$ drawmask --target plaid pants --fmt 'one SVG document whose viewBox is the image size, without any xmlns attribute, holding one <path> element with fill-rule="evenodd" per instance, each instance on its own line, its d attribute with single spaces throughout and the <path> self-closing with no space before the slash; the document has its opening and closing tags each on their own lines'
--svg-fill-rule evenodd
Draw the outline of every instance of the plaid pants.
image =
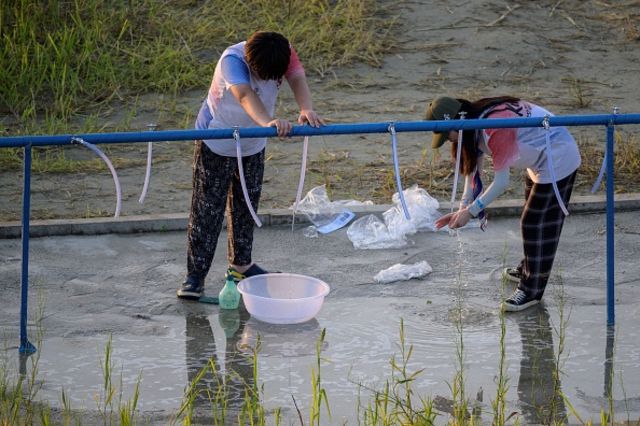
<svg viewBox="0 0 640 426">
<path fill-rule="evenodd" d="M 215 154 L 201 141 L 196 141 L 193 169 L 193 190 L 188 230 L 187 274 L 204 280 L 212 263 L 226 210 L 228 241 L 228 263 L 238 265 L 247 265 L 251 263 L 254 222 L 243 195 L 236 157 L 228 157 Z M 250 200 L 255 211 L 257 211 L 261 193 L 265 159 L 265 149 L 258 153 L 242 159 L 245 180 Z"/>
<path fill-rule="evenodd" d="M 524 257 L 519 266 L 523 277 L 518 287 L 530 297 L 541 298 L 546 287 L 553 264 L 564 221 L 564 215 L 558 203 L 551 183 L 547 184 L 535 183 L 527 176 L 525 186 L 525 194 L 526 202 L 521 217 L 521 232 L 523 241 Z M 577 173 L 574 171 L 571 175 L 557 182 L 558 189 L 565 205 L 569 204 L 574 181 Z"/>
</svg>

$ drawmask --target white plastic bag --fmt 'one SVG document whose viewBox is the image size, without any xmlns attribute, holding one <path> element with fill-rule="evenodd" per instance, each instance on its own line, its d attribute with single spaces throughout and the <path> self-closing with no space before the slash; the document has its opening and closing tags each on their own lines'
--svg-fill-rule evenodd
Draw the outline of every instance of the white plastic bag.
<svg viewBox="0 0 640 426">
<path fill-rule="evenodd" d="M 326 193 L 325 184 L 311 189 L 301 201 L 298 205 L 297 211 L 305 214 L 310 221 L 316 226 L 318 232 L 323 234 L 331 232 L 344 226 L 350 222 L 356 215 L 345 207 L 342 203 L 330 201 Z"/>
<path fill-rule="evenodd" d="M 406 222 L 410 222 L 413 227 L 417 230 L 427 229 L 436 231 L 435 222 L 441 215 L 439 211 L 439 202 L 434 198 L 429 195 L 427 191 L 414 184 L 409 188 L 403 191 L 404 196 L 411 220 L 407 221 L 401 209 L 398 210 L 402 214 L 398 221 L 402 220 Z M 400 200 L 397 191 L 392 197 L 392 201 L 396 207 L 400 207 Z"/>
<path fill-rule="evenodd" d="M 372 215 L 366 216 L 355 221 L 349 228 L 347 234 L 355 248 L 367 249 L 394 248 L 402 247 L 407 244 L 406 236 L 411 235 L 422 229 L 436 230 L 435 222 L 441 215 L 438 210 L 439 204 L 437 200 L 429 195 L 425 190 L 414 185 L 403 191 L 404 196 L 411 219 L 407 220 L 401 207 L 399 197 L 396 192 L 392 198 L 394 206 L 383 213 L 384 223 Z"/>
<path fill-rule="evenodd" d="M 405 246 L 407 242 L 403 235 L 398 236 L 390 234 L 386 225 L 378 218 L 374 215 L 370 214 L 362 217 L 353 222 L 347 231 L 347 236 L 352 242 L 355 248 L 362 249 L 398 248 Z"/>
<path fill-rule="evenodd" d="M 401 264 L 396 264 L 386 269 L 379 272 L 374 277 L 374 281 L 377 283 L 388 283 L 396 281 L 408 280 L 414 278 L 422 277 L 432 272 L 432 268 L 425 260 L 417 263 L 409 265 Z"/>
<path fill-rule="evenodd" d="M 406 235 L 412 235 L 417 232 L 417 228 L 414 222 L 412 213 L 410 213 L 412 220 L 407 220 L 402 207 L 398 203 L 383 213 L 384 222 L 388 229 L 390 234 L 400 238 Z M 408 203 L 408 208 L 411 209 L 410 205 Z"/>
</svg>

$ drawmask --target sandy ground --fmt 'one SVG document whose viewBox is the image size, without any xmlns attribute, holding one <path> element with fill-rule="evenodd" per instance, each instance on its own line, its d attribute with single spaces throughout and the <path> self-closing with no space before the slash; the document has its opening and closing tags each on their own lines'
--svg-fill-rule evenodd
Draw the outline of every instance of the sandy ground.
<svg viewBox="0 0 640 426">
<path fill-rule="evenodd" d="M 397 19 L 396 46 L 384 59 L 380 68 L 361 64 L 329 71 L 307 70 L 317 110 L 332 123 L 340 123 L 420 120 L 427 102 L 435 96 L 445 94 L 472 98 L 510 93 L 540 103 L 558 114 L 584 114 L 609 113 L 615 105 L 623 112 L 638 112 L 640 57 L 640 1 L 508 1 L 479 0 L 469 1 L 416 0 L 384 3 L 389 19 Z M 306 190 L 325 182 L 332 199 L 353 198 L 387 204 L 394 191 L 389 135 L 350 135 L 338 137 L 318 137 L 311 140 Z M 137 203 L 144 181 L 146 155 L 144 143 L 131 147 L 103 147 L 112 158 L 122 158 L 116 164 L 123 191 L 123 215 L 188 212 L 191 193 L 191 142 L 177 143 L 155 143 L 154 164 L 149 191 L 144 204 Z M 115 208 L 115 189 L 110 173 L 105 169 L 98 172 L 89 171 L 64 174 L 36 173 L 32 182 L 32 218 L 111 216 Z M 439 198 L 447 198 L 452 181 L 447 153 L 435 154 L 427 147 L 431 134 L 399 134 L 400 159 L 405 186 L 417 183 Z M 294 200 L 299 171 L 301 148 L 298 140 L 274 140 L 268 146 L 268 157 L 261 208 L 286 207 Z M 149 95 L 140 99 L 130 130 L 144 130 L 149 122 L 158 123 L 160 129 L 188 128 L 206 90 L 204 86 L 180 99 L 174 113 L 168 112 L 162 95 Z M 21 212 L 22 174 L 14 170 L 0 173 L 0 220 L 16 220 Z M 605 131 L 599 128 L 573 128 L 580 143 L 604 145 Z M 290 91 L 284 89 L 279 104 L 279 115 L 295 120 L 296 112 Z M 578 176 L 576 193 L 586 194 L 593 181 L 593 169 Z M 77 147 L 64 148 L 67 158 L 92 158 L 93 154 Z M 620 190 L 640 192 L 638 179 L 629 179 Z M 506 196 L 520 197 L 519 175 Z M 107 126 L 123 120 L 122 112 L 104 118 Z M 621 141 L 639 141 L 631 135 L 634 127 L 626 126 Z"/>
</svg>

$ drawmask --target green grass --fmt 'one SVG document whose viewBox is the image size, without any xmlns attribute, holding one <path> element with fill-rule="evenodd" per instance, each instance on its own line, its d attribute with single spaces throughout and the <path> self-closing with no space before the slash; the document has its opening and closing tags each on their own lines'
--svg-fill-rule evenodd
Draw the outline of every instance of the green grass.
<svg viewBox="0 0 640 426">
<path fill-rule="evenodd" d="M 141 96 L 150 95 L 154 100 L 157 116 L 167 125 L 181 128 L 192 125 L 194 113 L 178 103 L 191 90 L 206 91 L 219 55 L 229 45 L 245 39 L 256 30 L 272 30 L 284 33 L 297 50 L 309 75 L 323 75 L 336 66 L 357 62 L 379 65 L 381 56 L 391 45 L 394 19 L 383 18 L 378 2 L 371 0 L 257 0 L 253 2 L 176 0 L 159 1 L 153 0 L 54 0 L 43 2 L 36 0 L 0 1 L 0 135 L 91 133 L 105 131 L 141 131 L 132 124 L 139 111 Z M 75 162 L 57 151 L 45 160 L 57 163 L 52 166 L 38 165 L 38 158 L 34 158 L 34 171 L 59 173 L 103 169 L 105 165 L 93 160 Z M 0 170 L 19 170 L 22 166 L 21 151 L 16 149 L 0 149 Z M 133 166 L 124 158 L 111 157 L 114 163 L 120 162 L 119 167 Z"/>
<path fill-rule="evenodd" d="M 61 1 L 18 0 L 0 3 L 0 114 L 12 115 L 15 125 L 9 129 L 9 134 L 31 133 L 42 129 L 41 124 L 48 119 L 67 126 L 87 112 L 104 110 L 110 103 L 120 102 L 129 103 L 139 94 L 159 93 L 173 98 L 193 88 L 206 89 L 219 54 L 228 45 L 245 39 L 256 29 L 280 31 L 287 36 L 298 51 L 309 72 L 325 72 L 335 66 L 357 61 L 378 64 L 380 55 L 387 48 L 392 21 L 381 19 L 377 2 L 370 0 L 303 0 L 235 2 L 216 0 L 204 3 L 186 0 L 155 1 L 89 0 Z"/>
</svg>

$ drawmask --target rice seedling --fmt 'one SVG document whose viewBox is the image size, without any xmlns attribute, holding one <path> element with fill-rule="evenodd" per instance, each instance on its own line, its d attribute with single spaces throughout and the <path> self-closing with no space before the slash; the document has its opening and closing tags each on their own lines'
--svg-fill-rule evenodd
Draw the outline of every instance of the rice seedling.
<svg viewBox="0 0 640 426">
<path fill-rule="evenodd" d="M 507 332 L 504 311 L 499 315 L 500 325 L 499 350 L 499 356 L 498 373 L 494 381 L 496 385 L 496 393 L 495 398 L 491 403 L 493 411 L 493 418 L 492 423 L 498 425 L 505 424 L 511 416 L 507 417 L 506 408 L 507 410 L 507 393 L 509 389 L 509 378 L 506 373 L 506 347 L 505 340 Z M 501 281 L 500 292 L 500 300 L 502 304 L 506 298 L 505 289 L 507 283 L 507 279 L 503 276 Z M 506 261 L 508 250 L 506 242 L 502 254 L 502 268 L 506 268 Z"/>
<path fill-rule="evenodd" d="M 407 344 L 404 327 L 404 322 L 401 318 L 400 324 L 398 348 L 400 352 L 399 362 L 395 356 L 390 359 L 391 373 L 391 379 L 387 380 L 382 390 L 373 390 L 373 399 L 361 414 L 365 425 L 386 425 L 399 424 L 422 425 L 433 425 L 438 415 L 430 398 L 426 398 L 416 394 L 412 387 L 413 384 L 425 369 L 420 369 L 410 373 L 408 366 L 413 354 L 413 345 Z"/>
<path fill-rule="evenodd" d="M 316 343 L 316 368 L 312 370 L 312 401 L 309 414 L 311 425 L 321 425 L 321 410 L 323 402 L 330 420 L 331 414 L 328 397 L 326 389 L 322 386 L 321 377 L 321 360 L 322 362 L 321 352 L 322 346 L 325 339 L 326 329 L 323 328 L 319 337 Z"/>
<path fill-rule="evenodd" d="M 561 273 L 558 277 L 559 282 L 553 287 L 554 297 L 557 303 L 559 317 L 558 322 L 553 328 L 555 334 L 557 338 L 557 346 L 555 350 L 555 354 L 552 381 L 552 395 L 549 404 L 549 422 L 564 424 L 567 420 L 565 412 L 563 393 L 561 389 L 561 377 L 566 356 L 566 330 L 569 324 L 569 320 L 571 315 L 571 311 L 566 302 L 566 293 L 565 293 Z"/>
<path fill-rule="evenodd" d="M 359 384 L 359 395 L 362 390 L 372 395 L 365 407 L 358 403 L 358 424 L 369 425 L 409 425 L 420 426 L 442 424 L 471 426 L 481 422 L 480 413 L 475 410 L 468 411 L 469 403 L 463 397 L 465 379 L 456 372 L 452 388 L 455 397 L 453 410 L 447 420 L 436 408 L 430 396 L 421 395 L 414 389 L 414 385 L 423 373 L 425 369 L 410 370 L 409 365 L 413 355 L 413 345 L 407 342 L 403 320 L 400 320 L 398 354 L 390 359 L 391 374 L 381 389 L 375 389 Z M 205 423 L 214 425 L 233 424 L 250 424 L 254 425 L 281 424 L 281 409 L 267 411 L 262 403 L 262 386 L 258 385 L 258 349 L 251 353 L 254 379 L 241 379 L 244 397 L 239 409 L 231 409 L 228 380 L 238 375 L 232 371 L 225 372 L 229 376 L 224 380 L 213 358 L 200 370 L 185 390 L 182 405 L 171 419 L 170 424 L 180 423 L 186 425 Z M 31 425 L 36 419 L 43 425 L 52 424 L 77 425 L 88 424 L 72 409 L 67 390 L 61 390 L 62 411 L 55 415 L 47 404 L 35 403 L 36 389 L 27 382 L 37 383 L 38 368 L 32 369 L 30 375 L 18 375 L 14 381 L 5 359 L 0 359 L 0 425 Z M 103 383 L 101 394 L 96 396 L 97 410 L 103 424 L 122 425 L 135 425 L 142 419 L 138 410 L 140 375 L 131 398 L 124 402 L 122 398 L 122 383 L 119 389 L 113 382 L 113 349 L 110 338 L 105 347 L 105 353 L 100 362 L 103 373 Z M 325 329 L 318 340 L 316 352 L 316 367 L 312 369 L 312 395 L 309 410 L 309 424 L 325 424 L 331 420 L 323 420 L 320 414 L 323 407 L 330 417 L 330 407 L 327 390 L 322 384 L 320 367 L 322 360 L 320 349 L 325 338 Z M 501 382 L 498 374 L 496 399 L 492 403 L 492 424 L 499 426 L 510 424 L 522 424 L 514 412 L 506 417 L 504 396 L 507 390 L 508 381 L 503 373 Z M 584 420 L 557 387 L 552 393 L 550 403 L 547 407 L 549 416 L 546 424 L 561 425 L 569 424 L 569 420 L 553 404 L 553 400 L 566 405 L 570 413 L 583 425 L 594 425 L 592 420 Z M 608 411 L 602 410 L 598 424 L 624 424 L 613 420 L 612 404 Z M 564 356 L 564 339 L 558 341 L 559 350 L 555 363 Z M 562 333 L 560 325 L 555 332 Z M 557 378 L 563 373 L 557 370 Z M 444 423 L 435 423 L 440 418 Z M 625 424 L 633 424 L 628 420 Z"/>
<path fill-rule="evenodd" d="M 481 407 L 471 404 L 467 396 L 465 377 L 464 307 L 461 286 L 456 287 L 456 303 L 452 312 L 456 334 L 455 375 L 450 385 L 452 401 L 449 417 L 439 410 L 430 396 L 421 394 L 414 388 L 426 368 L 410 369 L 415 349 L 406 337 L 404 321 L 400 318 L 398 352 L 389 360 L 390 376 L 379 390 L 358 383 L 357 423 L 365 425 L 427 425 L 442 424 L 472 426 L 483 422 Z M 182 404 L 171 420 L 171 424 L 227 424 L 278 425 L 282 422 L 280 408 L 266 410 L 264 388 L 260 381 L 258 362 L 261 344 L 259 335 L 256 346 L 228 356 L 246 356 L 251 368 L 250 377 L 244 377 L 229 367 L 222 373 L 214 356 L 198 371 L 185 389 Z M 37 402 L 38 392 L 43 382 L 39 378 L 38 361 L 43 339 L 44 300 L 40 292 L 35 322 L 38 327 L 37 340 L 39 351 L 31 357 L 22 357 L 20 371 L 15 376 L 6 359 L 7 348 L 0 355 L 0 425 L 57 424 L 91 424 L 83 421 L 82 411 L 72 409 L 68 391 L 61 389 L 61 410 L 53 410 L 48 404 Z M 543 407 L 538 407 L 545 424 L 561 425 L 570 424 L 565 409 L 583 425 L 595 424 L 590 420 L 584 421 L 562 392 L 560 384 L 563 363 L 566 356 L 566 330 L 571 312 L 567 305 L 561 277 L 559 283 L 554 286 L 559 318 L 553 330 L 557 339 L 553 357 L 544 361 L 553 365 L 539 365 L 540 373 L 550 378 L 550 382 L 537 382 L 534 376 L 532 386 L 545 386 Z M 134 425 L 143 420 L 138 408 L 142 375 L 139 375 L 130 398 L 125 401 L 121 373 L 119 385 L 114 379 L 113 344 L 109 336 L 99 363 L 103 377 L 100 393 L 95 396 L 95 411 L 103 424 L 120 425 Z M 516 413 L 507 414 L 509 382 L 506 371 L 505 317 L 501 315 L 498 353 L 498 370 L 494 379 L 496 386 L 495 397 L 491 404 L 491 423 L 498 426 L 509 424 L 524 424 Z M 326 336 L 325 328 L 316 343 L 315 365 L 311 370 L 311 393 L 308 411 L 309 424 L 318 425 L 332 423 L 329 393 L 321 378 L 324 359 L 321 353 Z M 599 423 L 611 425 L 624 424 L 615 421 L 614 402 L 612 393 L 613 373 L 612 368 L 608 394 L 608 408 L 601 411 Z M 529 341 L 530 346 L 545 346 L 545 341 L 552 345 L 550 335 Z M 548 324 L 526 324 L 534 334 L 540 329 L 549 328 Z M 363 405 L 360 395 L 362 390 L 371 395 Z M 305 424 L 295 398 L 292 394 L 301 423 Z M 500 297 L 504 300 L 504 280 Z M 506 260 L 506 245 L 502 263 Z M 615 356 L 613 348 L 608 356 Z M 456 279 L 461 282 L 461 271 Z"/>
</svg>

